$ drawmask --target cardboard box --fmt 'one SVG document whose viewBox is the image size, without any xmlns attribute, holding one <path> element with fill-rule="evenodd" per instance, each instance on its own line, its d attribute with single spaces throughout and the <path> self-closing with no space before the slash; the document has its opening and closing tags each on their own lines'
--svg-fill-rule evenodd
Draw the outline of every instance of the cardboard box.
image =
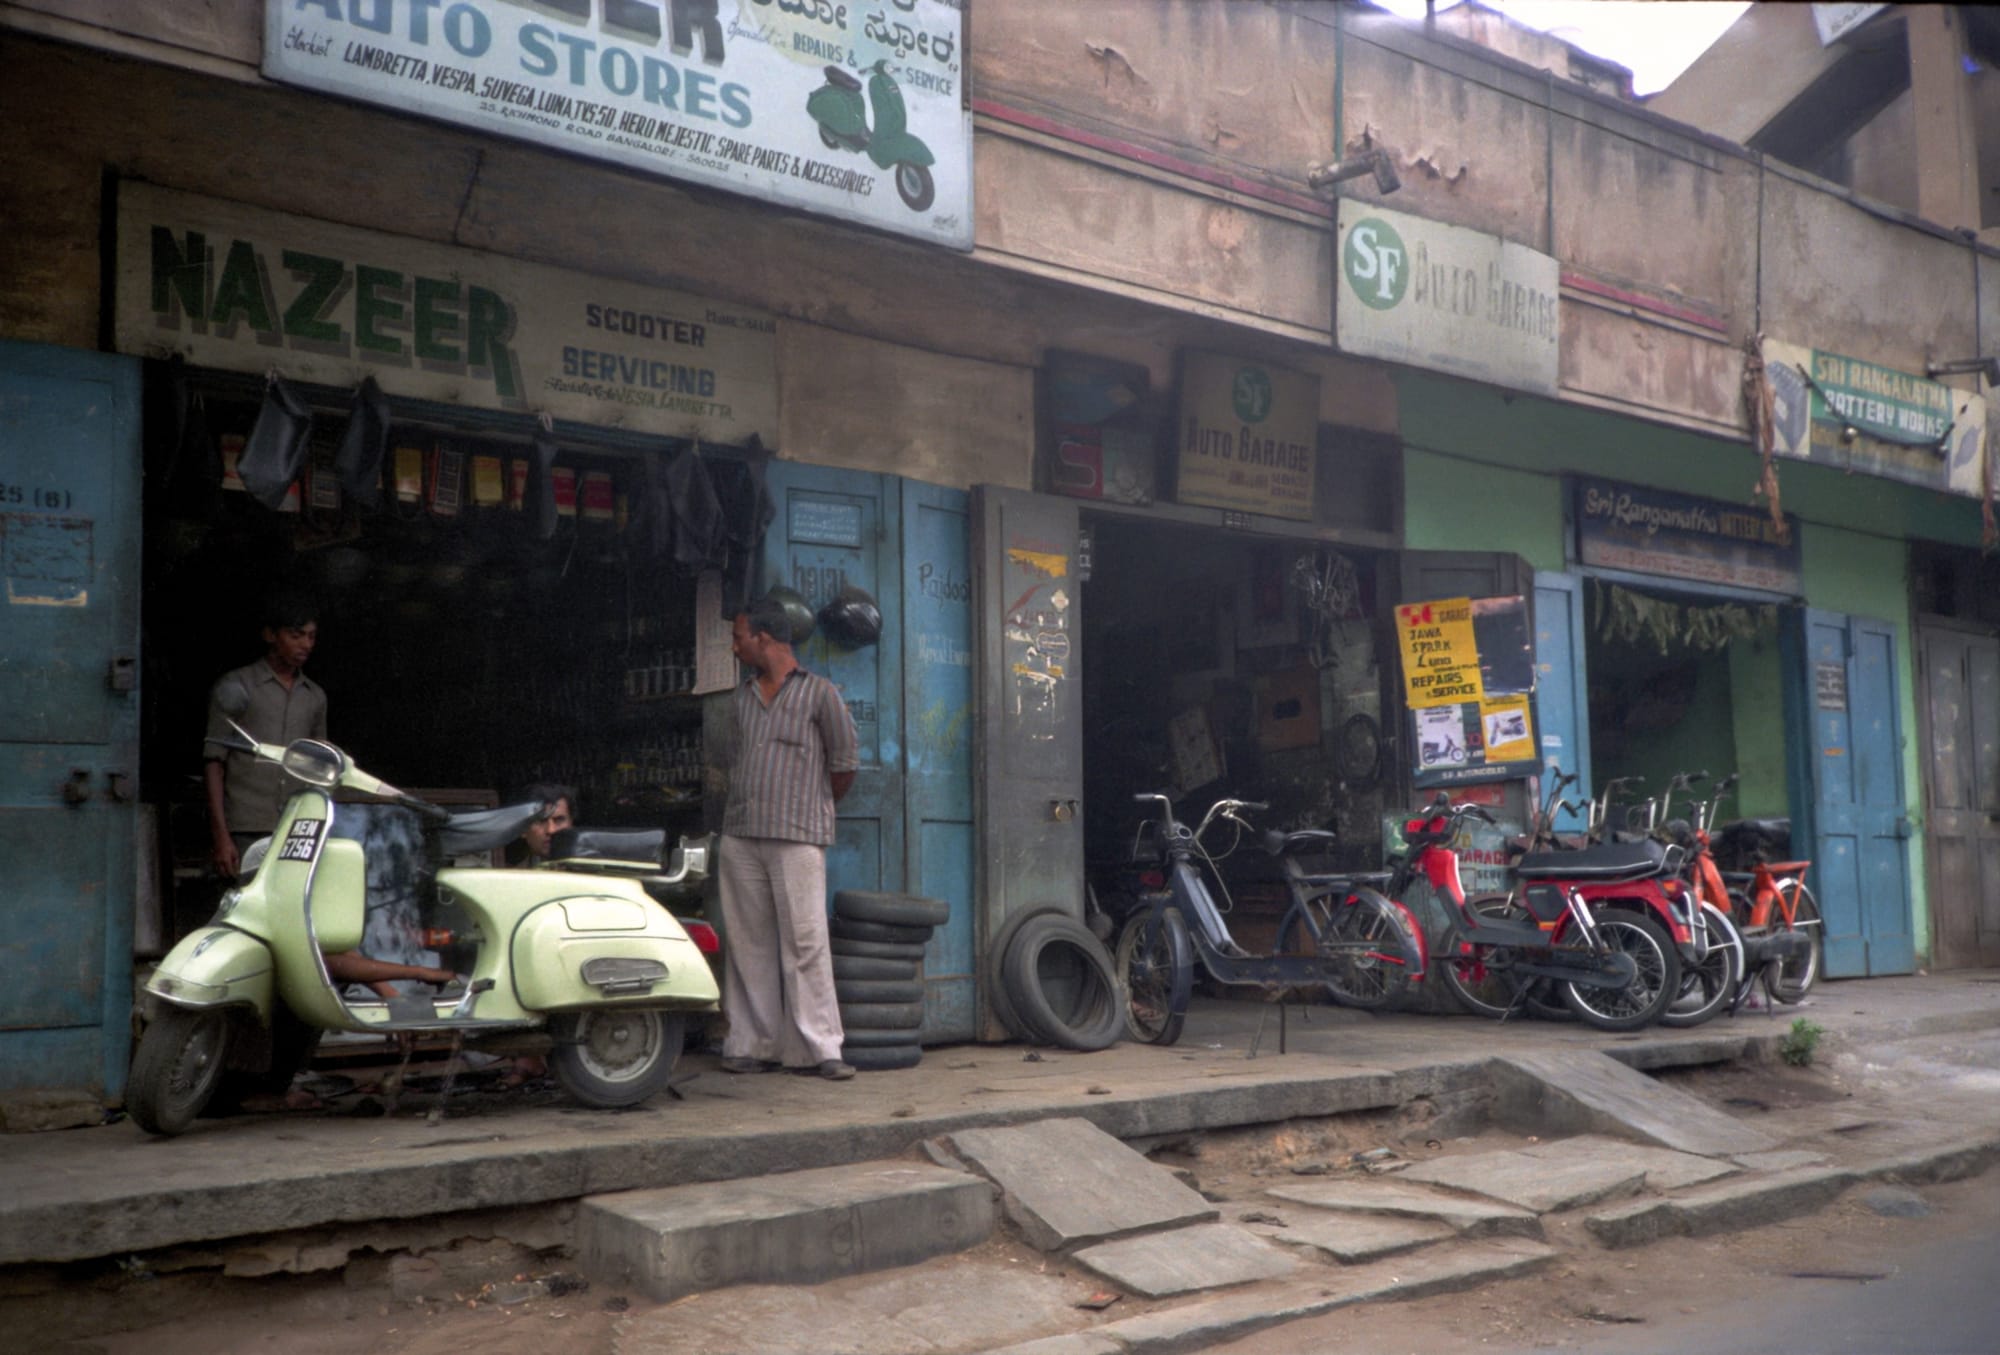
<svg viewBox="0 0 2000 1355">
<path fill-rule="evenodd" d="M 1277 751 L 1316 745 L 1321 737 L 1319 673 L 1308 665 L 1297 669 L 1265 675 L 1257 683 L 1257 741 L 1261 751 Z"/>
</svg>

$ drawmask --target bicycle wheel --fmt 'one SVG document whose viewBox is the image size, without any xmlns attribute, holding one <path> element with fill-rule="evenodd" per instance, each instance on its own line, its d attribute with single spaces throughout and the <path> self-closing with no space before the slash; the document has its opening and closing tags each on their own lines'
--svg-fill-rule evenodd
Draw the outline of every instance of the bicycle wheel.
<svg viewBox="0 0 2000 1355">
<path fill-rule="evenodd" d="M 1700 911 L 1707 938 L 1707 956 L 1699 965 L 1684 965 L 1679 994 L 1660 1017 L 1661 1025 L 1677 1028 L 1692 1027 L 1710 1019 L 1732 1001 L 1742 976 L 1744 957 L 1743 942 L 1729 918 L 1712 905 L 1703 903 Z"/>
<path fill-rule="evenodd" d="M 1657 1021 L 1680 992 L 1681 966 L 1672 941 L 1658 922 L 1640 913 L 1619 909 L 1599 912 L 1595 919 L 1599 935 L 1609 949 L 1630 955 L 1637 970 L 1631 984 L 1615 989 L 1571 982 L 1564 985 L 1565 999 L 1583 1022 L 1608 1031 L 1634 1031 Z"/>
<path fill-rule="evenodd" d="M 1810 890 L 1802 881 L 1788 880 L 1779 884 L 1780 894 L 1791 902 L 1791 929 L 1805 933 L 1810 939 L 1810 949 L 1806 957 L 1770 966 L 1766 971 L 1765 979 L 1767 991 L 1774 1000 L 1788 1005 L 1800 1002 L 1816 983 L 1823 966 L 1824 944 L 1824 923 L 1816 901 Z"/>
<path fill-rule="evenodd" d="M 1278 939 L 1278 953 L 1321 957 L 1326 963 L 1326 988 L 1336 1002 L 1364 1010 L 1391 1010 L 1402 1005 L 1410 994 L 1411 978 L 1402 959 L 1407 933 L 1402 919 L 1386 901 L 1357 895 L 1341 899 L 1328 896 L 1307 901 L 1298 912 L 1291 913 Z"/>
<path fill-rule="evenodd" d="M 1120 933 L 1114 959 L 1126 1029 L 1133 1041 L 1168 1046 L 1176 1042 L 1182 1033 L 1192 982 L 1192 946 L 1179 910 L 1165 907 L 1157 914 L 1142 908 L 1129 916 Z"/>
<path fill-rule="evenodd" d="M 1520 979 L 1510 970 L 1511 949 L 1465 942 L 1457 925 L 1450 925 L 1444 931 L 1431 956 L 1431 969 L 1439 974 L 1447 989 L 1467 1012 L 1492 1019 L 1502 1019 L 1514 1012 L 1520 997 Z M 1487 895 L 1469 900 L 1464 907 L 1476 914 L 1505 918 L 1523 912 L 1505 895 Z"/>
</svg>

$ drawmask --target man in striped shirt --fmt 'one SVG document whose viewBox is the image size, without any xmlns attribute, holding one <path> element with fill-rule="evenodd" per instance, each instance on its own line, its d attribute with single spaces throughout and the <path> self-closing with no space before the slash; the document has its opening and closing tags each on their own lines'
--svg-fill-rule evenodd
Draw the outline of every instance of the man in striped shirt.
<svg viewBox="0 0 2000 1355">
<path fill-rule="evenodd" d="M 840 1058 L 843 1034 L 833 983 L 826 904 L 825 847 L 834 841 L 836 803 L 852 785 L 858 764 L 857 734 L 851 715 L 832 682 L 799 666 L 791 645 L 791 623 L 783 606 L 767 596 L 734 617 L 733 653 L 752 673 L 734 694 L 735 747 L 718 856 L 721 914 L 726 934 L 723 999 L 729 1025 L 721 1067 L 732 1073 L 768 1072 L 779 1067 L 836 1080 L 851 1078 L 855 1070 Z"/>
</svg>

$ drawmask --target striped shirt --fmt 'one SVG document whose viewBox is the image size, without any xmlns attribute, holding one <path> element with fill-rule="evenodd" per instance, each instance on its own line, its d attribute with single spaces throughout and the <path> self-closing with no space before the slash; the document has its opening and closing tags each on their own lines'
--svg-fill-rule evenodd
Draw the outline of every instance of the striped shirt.
<svg viewBox="0 0 2000 1355">
<path fill-rule="evenodd" d="M 854 722 L 836 687 L 825 678 L 798 667 L 791 672 L 767 705 L 754 674 L 737 689 L 734 707 L 736 746 L 722 831 L 731 836 L 780 839 L 826 846 L 834 841 L 836 816 L 829 775 L 858 769 L 858 741 Z"/>
</svg>

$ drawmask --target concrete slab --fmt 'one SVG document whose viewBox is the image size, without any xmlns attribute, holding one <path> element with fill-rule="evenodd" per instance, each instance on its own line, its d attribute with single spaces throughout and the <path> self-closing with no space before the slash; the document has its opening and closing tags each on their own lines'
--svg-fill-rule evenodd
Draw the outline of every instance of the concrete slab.
<svg viewBox="0 0 2000 1355">
<path fill-rule="evenodd" d="M 664 1301 L 703 1290 L 748 1283 L 805 1283 L 908 1264 L 973 1246 L 991 1234 L 995 1215 L 990 1185 L 973 1175 L 910 1162 L 888 1162 L 772 1175 L 745 1180 L 595 1196 L 580 1202 L 576 1225 L 576 1249 L 587 1271 Z"/>
<path fill-rule="evenodd" d="M 1430 1183 L 1479 1194 L 1541 1214 L 1579 1208 L 1639 1193 L 1643 1189 L 1669 1191 L 1728 1176 L 1737 1169 L 1728 1162 L 1598 1135 L 1581 1135 L 1520 1149 L 1442 1158 L 1412 1166 L 1402 1174 L 1403 1180 Z"/>
<path fill-rule="evenodd" d="M 1324 1254 L 1346 1264 L 1365 1263 L 1437 1243 L 1457 1236 L 1449 1226 L 1424 1220 L 1301 1209 L 1290 1212 L 1284 1225 L 1246 1224 L 1248 1231 L 1274 1242 Z"/>
<path fill-rule="evenodd" d="M 1080 1324 L 1075 1304 L 1090 1293 L 1091 1283 L 980 1257 L 954 1257 L 917 1267 L 851 1277 L 816 1286 L 765 1285 L 743 1286 L 693 1295 L 674 1304 L 631 1315 L 617 1326 L 613 1343 L 614 1355 L 951 1355 L 1014 1343 L 1054 1344 L 1044 1355 L 1096 1355 L 1110 1344 L 1072 1346 L 1066 1329 Z"/>
<path fill-rule="evenodd" d="M 1585 1226 L 1605 1247 L 1618 1248 L 1647 1244 L 1670 1235 L 1700 1236 L 1758 1226 L 1818 1211 L 1859 1178 L 1849 1170 L 1810 1168 L 1771 1174 L 1753 1174 L 1729 1180 L 1677 1198 L 1643 1200 L 1586 1217 Z"/>
<path fill-rule="evenodd" d="M 1488 1200 L 1453 1195 L 1444 1191 L 1379 1180 L 1347 1181 L 1323 1181 L 1273 1187 L 1267 1193 L 1272 1197 L 1326 1210 L 1434 1221 L 1466 1237 L 1511 1236 L 1540 1237 L 1540 1219 L 1532 1212 Z"/>
<path fill-rule="evenodd" d="M 1778 1171 L 1822 1165 L 1829 1160 L 1828 1154 L 1804 1150 L 1778 1150 L 1769 1152 L 1737 1154 L 1731 1159 L 1745 1170 L 1760 1171 Z"/>
<path fill-rule="evenodd" d="M 1011 1128 L 961 1130 L 950 1137 L 951 1146 L 967 1162 L 1002 1188 L 1004 1209 L 1030 1244 L 1044 1251 L 1066 1250 L 1141 1232 L 1216 1220 L 1220 1211 L 1173 1175 L 1086 1120 L 1060 1117 Z"/>
<path fill-rule="evenodd" d="M 1216 1223 L 1140 1235 L 1085 1248 L 1073 1254 L 1073 1260 L 1132 1293 L 1151 1299 L 1276 1278 L 1291 1273 L 1299 1264 L 1293 1256 L 1262 1241 L 1243 1229 Z"/>
<path fill-rule="evenodd" d="M 1602 1052 L 1574 1049 L 1552 1049 L 1509 1054 L 1494 1059 L 1497 1120 L 1538 1133 L 1608 1133 L 1690 1153 L 1712 1156 L 1772 1150 L 1779 1144 L 1760 1131 L 1687 1094 L 1636 1071 Z"/>
</svg>

